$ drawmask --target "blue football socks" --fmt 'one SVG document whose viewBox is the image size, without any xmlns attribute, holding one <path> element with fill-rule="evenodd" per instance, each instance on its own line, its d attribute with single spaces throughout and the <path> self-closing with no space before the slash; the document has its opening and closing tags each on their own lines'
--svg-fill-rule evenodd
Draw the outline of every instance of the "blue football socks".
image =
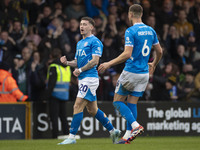
<svg viewBox="0 0 200 150">
<path fill-rule="evenodd" d="M 135 120 L 136 122 L 136 120 L 133 115 L 131 111 L 127 105 L 123 102 L 119 101 L 114 101 L 116 102 L 113 102 L 114 107 L 119 111 L 123 118 L 124 117 L 131 125 Z"/>
<path fill-rule="evenodd" d="M 127 103 L 127 105 L 131 111 L 136 121 L 137 119 L 137 104 Z M 127 130 L 132 130 L 131 124 L 127 121 Z"/>
<path fill-rule="evenodd" d="M 83 112 L 79 112 L 81 113 L 75 114 L 73 115 L 73 119 L 71 123 L 70 133 L 74 135 L 76 135 L 77 132 L 83 118 Z"/>
<path fill-rule="evenodd" d="M 107 117 L 104 113 L 104 112 L 99 109 L 98 110 L 95 116 L 95 118 L 109 131 L 110 131 L 114 129 L 113 125 L 112 125 Z"/>
</svg>

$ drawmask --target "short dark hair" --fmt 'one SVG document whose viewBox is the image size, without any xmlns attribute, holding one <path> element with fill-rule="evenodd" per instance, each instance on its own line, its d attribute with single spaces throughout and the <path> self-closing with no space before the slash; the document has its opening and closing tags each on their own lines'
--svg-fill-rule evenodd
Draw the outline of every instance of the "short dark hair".
<svg viewBox="0 0 200 150">
<path fill-rule="evenodd" d="M 88 17 L 82 17 L 81 20 L 85 20 L 89 22 L 89 23 L 95 27 L 95 22 L 92 18 Z"/>
<path fill-rule="evenodd" d="M 135 18 L 140 18 L 142 16 L 143 12 L 143 10 L 142 6 L 138 4 L 133 4 L 135 5 L 131 5 L 129 8 L 129 12 L 132 12 Z"/>
</svg>

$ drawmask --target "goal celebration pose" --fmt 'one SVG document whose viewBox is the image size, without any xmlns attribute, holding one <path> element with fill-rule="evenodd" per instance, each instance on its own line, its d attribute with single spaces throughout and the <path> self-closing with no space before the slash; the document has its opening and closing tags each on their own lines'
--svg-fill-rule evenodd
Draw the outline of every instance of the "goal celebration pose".
<svg viewBox="0 0 200 150">
<path fill-rule="evenodd" d="M 97 66 L 99 62 L 99 58 L 101 57 L 103 49 L 103 45 L 101 41 L 91 33 L 95 25 L 95 23 L 93 19 L 89 17 L 84 17 L 81 19 L 80 26 L 80 32 L 83 38 L 83 39 L 78 42 L 77 45 L 75 57 L 75 60 L 71 61 L 67 61 L 66 57 L 64 56 L 61 57 L 60 60 L 63 64 L 71 66 L 76 68 L 73 73 L 77 78 L 78 76 L 78 82 L 79 89 L 76 100 L 74 106 L 73 119 L 71 123 L 70 133 L 68 138 L 63 141 L 64 142 L 59 143 L 60 145 L 65 144 L 72 144 L 76 143 L 75 136 L 77 132 L 83 118 L 83 111 L 86 106 L 88 112 L 98 120 L 110 133 L 111 138 L 113 141 L 113 143 L 115 143 L 120 135 L 120 130 L 114 128 L 107 117 L 104 112 L 99 109 L 97 105 L 96 91 L 99 85 L 98 73 L 96 67 Z"/>
</svg>

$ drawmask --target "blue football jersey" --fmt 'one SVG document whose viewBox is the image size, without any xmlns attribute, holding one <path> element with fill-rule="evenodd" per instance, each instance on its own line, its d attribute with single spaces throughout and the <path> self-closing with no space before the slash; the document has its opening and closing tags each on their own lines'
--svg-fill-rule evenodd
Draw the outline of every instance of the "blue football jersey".
<svg viewBox="0 0 200 150">
<path fill-rule="evenodd" d="M 96 37 L 94 35 L 90 35 L 92 36 L 87 37 L 84 39 L 80 40 L 77 44 L 76 52 L 75 57 L 76 60 L 77 58 L 77 64 L 78 68 L 80 68 L 84 66 L 91 60 L 92 60 L 92 55 L 96 55 L 101 57 L 103 50 L 103 45 L 101 41 Z M 86 77 L 97 77 L 98 79 L 98 73 L 96 67 L 98 66 L 94 66 L 94 67 L 88 70 L 84 71 L 79 75 L 78 79 L 80 80 Z"/>
<path fill-rule="evenodd" d="M 155 45 L 159 43 L 156 33 L 153 28 L 144 24 L 145 23 L 137 23 L 127 29 L 125 33 L 125 46 L 129 46 L 133 47 L 132 56 L 126 61 L 124 70 L 129 72 L 136 73 L 141 73 L 141 74 L 150 72 L 149 71 L 149 70 L 148 62 L 151 50 L 152 45 Z"/>
</svg>

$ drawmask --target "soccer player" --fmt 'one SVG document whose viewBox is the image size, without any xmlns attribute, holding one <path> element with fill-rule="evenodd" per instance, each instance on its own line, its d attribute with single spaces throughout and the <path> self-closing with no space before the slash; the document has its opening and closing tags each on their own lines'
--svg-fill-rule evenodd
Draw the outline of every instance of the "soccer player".
<svg viewBox="0 0 200 150">
<path fill-rule="evenodd" d="M 71 61 L 67 61 L 66 57 L 64 56 L 61 57 L 60 60 L 63 64 L 71 66 L 76 68 L 73 73 L 77 78 L 78 76 L 78 82 L 79 89 L 76 100 L 74 106 L 73 119 L 71 123 L 71 125 L 69 137 L 59 144 L 72 144 L 76 143 L 75 136 L 77 132 L 83 118 L 83 111 L 86 106 L 88 112 L 98 120 L 110 133 L 110 135 L 113 141 L 113 143 L 115 143 L 120 135 L 120 130 L 114 128 L 105 114 L 105 113 L 100 110 L 97 106 L 96 90 L 99 84 L 98 73 L 96 67 L 102 54 L 103 46 L 102 42 L 96 37 L 92 34 L 92 31 L 95 25 L 95 23 L 93 19 L 89 17 L 84 17 L 81 19 L 80 26 L 80 32 L 83 38 L 83 39 L 78 42 L 77 45 L 75 57 L 75 60 Z"/>
<path fill-rule="evenodd" d="M 148 26 L 143 23 L 141 18 L 143 13 L 143 9 L 139 4 L 135 4 L 129 7 L 128 17 L 133 26 L 129 27 L 125 32 L 125 48 L 124 52 L 114 59 L 108 62 L 103 63 L 99 66 L 98 71 L 103 72 L 107 69 L 114 65 L 116 65 L 126 61 L 125 67 L 119 78 L 116 86 L 113 104 L 114 106 L 121 114 L 127 121 L 127 129 L 125 134 L 122 139 L 117 142 L 117 144 L 128 144 L 138 135 L 144 131 L 144 128 L 136 121 L 137 117 L 137 104 L 139 97 L 141 97 L 147 85 L 149 78 L 149 74 L 152 74 L 156 66 L 160 60 L 162 56 L 162 49 L 157 38 L 156 32 L 152 28 Z M 152 63 L 148 63 L 150 53 L 152 44 L 156 52 L 156 55 Z M 127 97 L 127 106 L 124 102 Z"/>
</svg>

